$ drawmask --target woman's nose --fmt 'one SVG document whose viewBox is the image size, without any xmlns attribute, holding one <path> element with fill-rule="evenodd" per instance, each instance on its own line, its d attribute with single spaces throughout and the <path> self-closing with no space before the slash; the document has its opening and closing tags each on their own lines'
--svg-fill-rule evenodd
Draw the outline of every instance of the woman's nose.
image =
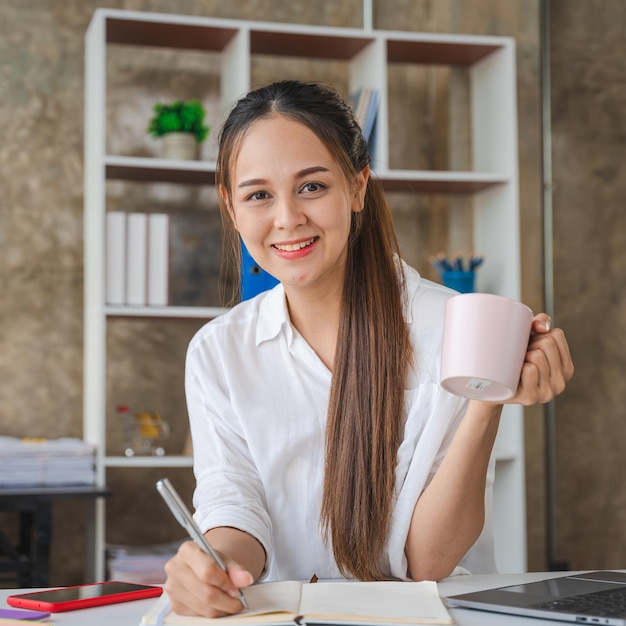
<svg viewBox="0 0 626 626">
<path fill-rule="evenodd" d="M 275 227 L 284 230 L 291 230 L 305 222 L 306 218 L 298 202 L 291 198 L 286 198 L 280 199 L 275 203 L 275 212 L 274 221 Z"/>
</svg>

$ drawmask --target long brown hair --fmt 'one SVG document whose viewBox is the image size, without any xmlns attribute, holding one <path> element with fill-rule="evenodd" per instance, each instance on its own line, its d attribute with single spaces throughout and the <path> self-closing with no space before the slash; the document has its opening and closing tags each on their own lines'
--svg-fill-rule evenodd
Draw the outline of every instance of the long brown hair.
<svg viewBox="0 0 626 626">
<path fill-rule="evenodd" d="M 371 175 L 366 188 L 363 212 L 353 213 L 341 312 L 327 420 L 323 495 L 320 521 L 326 540 L 330 540 L 337 564 L 342 574 L 364 580 L 375 580 L 385 578 L 381 561 L 388 534 L 395 493 L 395 472 L 397 451 L 402 438 L 405 382 L 412 354 L 403 312 L 404 278 L 397 264 L 399 252 L 390 210 L 379 182 Z M 251 92 L 235 105 L 220 133 L 216 178 L 225 228 L 238 276 L 240 259 L 239 241 L 227 212 L 231 197 L 231 169 L 242 139 L 250 125 L 263 117 L 280 114 L 300 122 L 314 132 L 334 156 L 350 185 L 354 185 L 355 178 L 370 162 L 367 144 L 349 106 L 333 89 L 318 84 L 295 81 L 281 81 Z"/>
</svg>

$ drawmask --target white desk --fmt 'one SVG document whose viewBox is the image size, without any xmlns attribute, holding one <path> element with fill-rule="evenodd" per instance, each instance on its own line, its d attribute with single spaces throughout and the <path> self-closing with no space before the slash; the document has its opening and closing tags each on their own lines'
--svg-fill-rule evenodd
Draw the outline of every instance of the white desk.
<svg viewBox="0 0 626 626">
<path fill-rule="evenodd" d="M 148 599 L 106 606 L 52 614 L 51 619 L 55 625 L 68 626 L 138 626 L 142 617 L 154 603 L 156 599 Z M 533 581 L 545 578 L 564 576 L 572 572 L 539 573 L 459 576 L 446 579 L 438 584 L 439 593 L 442 597 L 484 589 Z M 555 626 L 558 622 L 512 616 L 460 608 L 450 608 L 450 613 L 458 626 L 537 626 L 549 624 Z M 16 590 L 0 589 L 0 606 L 8 608 L 5 598 Z"/>
</svg>

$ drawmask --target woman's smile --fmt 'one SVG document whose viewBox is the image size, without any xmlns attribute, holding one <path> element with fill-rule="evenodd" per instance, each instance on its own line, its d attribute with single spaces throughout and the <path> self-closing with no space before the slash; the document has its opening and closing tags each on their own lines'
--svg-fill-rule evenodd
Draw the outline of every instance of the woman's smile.
<svg viewBox="0 0 626 626">
<path fill-rule="evenodd" d="M 271 245 L 278 251 L 284 253 L 301 253 L 308 254 L 311 248 L 319 239 L 319 237 L 312 237 L 305 240 L 288 243 L 277 243 Z"/>
</svg>

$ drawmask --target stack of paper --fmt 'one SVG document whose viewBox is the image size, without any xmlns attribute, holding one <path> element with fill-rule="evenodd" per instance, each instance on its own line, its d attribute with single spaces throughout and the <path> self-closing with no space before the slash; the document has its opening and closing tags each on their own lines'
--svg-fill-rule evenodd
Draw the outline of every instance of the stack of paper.
<svg viewBox="0 0 626 626">
<path fill-rule="evenodd" d="M 165 582 L 164 564 L 174 556 L 183 540 L 168 543 L 138 547 L 134 546 L 112 545 L 107 545 L 109 580 L 121 580 L 143 584 L 160 584 Z"/>
<path fill-rule="evenodd" d="M 65 438 L 50 440 L 41 438 L 33 439 L 22 439 L 15 437 L 0 436 L 0 486 L 7 487 L 56 486 L 83 485 L 95 485 L 95 447 L 75 438 Z"/>
</svg>

